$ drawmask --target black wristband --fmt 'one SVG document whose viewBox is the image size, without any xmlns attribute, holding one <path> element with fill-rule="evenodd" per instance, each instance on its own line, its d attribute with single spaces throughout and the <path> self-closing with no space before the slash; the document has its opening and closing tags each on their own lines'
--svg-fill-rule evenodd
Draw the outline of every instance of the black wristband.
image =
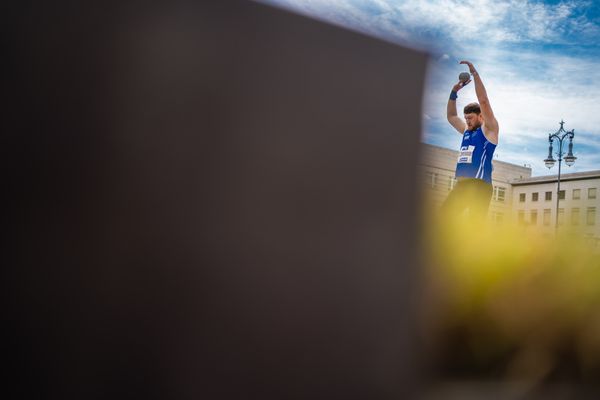
<svg viewBox="0 0 600 400">
<path fill-rule="evenodd" d="M 457 92 L 453 90 L 452 90 L 450 94 L 450 95 L 449 99 L 452 100 L 456 100 L 458 96 L 457 97 Z"/>
</svg>

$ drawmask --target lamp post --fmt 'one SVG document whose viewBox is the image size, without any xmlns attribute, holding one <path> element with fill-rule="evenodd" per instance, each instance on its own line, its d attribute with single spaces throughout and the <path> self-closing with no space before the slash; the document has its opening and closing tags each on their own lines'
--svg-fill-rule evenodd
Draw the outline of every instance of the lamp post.
<svg viewBox="0 0 600 400">
<path fill-rule="evenodd" d="M 549 151 L 547 159 L 544 160 L 545 164 L 549 169 L 553 167 L 556 161 L 553 157 L 553 144 L 554 140 L 558 140 L 559 144 L 559 148 L 556 154 L 558 157 L 558 167 L 557 190 L 556 216 L 555 229 L 557 231 L 558 227 L 559 195 L 560 191 L 561 165 L 563 158 L 563 142 L 565 138 L 569 139 L 568 153 L 564 158 L 565 162 L 569 167 L 573 165 L 577 157 L 574 156 L 572 152 L 574 133 L 574 128 L 570 131 L 565 131 L 563 127 L 565 121 L 561 120 L 560 125 L 560 129 L 556 132 L 552 134 L 549 134 Z"/>
</svg>

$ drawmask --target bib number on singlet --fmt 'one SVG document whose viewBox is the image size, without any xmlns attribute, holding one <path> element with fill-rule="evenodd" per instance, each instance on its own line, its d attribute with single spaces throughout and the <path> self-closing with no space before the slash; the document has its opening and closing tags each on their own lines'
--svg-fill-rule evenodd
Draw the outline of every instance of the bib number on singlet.
<svg viewBox="0 0 600 400">
<path fill-rule="evenodd" d="M 460 153 L 458 159 L 458 163 L 472 163 L 473 152 L 476 146 L 470 145 L 468 147 L 466 146 L 461 147 Z"/>
</svg>

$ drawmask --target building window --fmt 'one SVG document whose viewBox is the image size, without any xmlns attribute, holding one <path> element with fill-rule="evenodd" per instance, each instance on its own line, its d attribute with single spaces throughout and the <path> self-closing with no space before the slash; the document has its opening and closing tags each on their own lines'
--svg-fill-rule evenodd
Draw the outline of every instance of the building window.
<svg viewBox="0 0 600 400">
<path fill-rule="evenodd" d="M 537 224 L 537 217 L 538 215 L 537 210 L 531 210 L 530 213 L 530 225 L 532 225 L 536 226 Z"/>
<path fill-rule="evenodd" d="M 588 188 L 588 199 L 596 199 L 596 188 Z"/>
<path fill-rule="evenodd" d="M 520 225 L 524 225 L 525 223 L 524 214 L 524 210 L 518 210 L 518 224 Z"/>
<path fill-rule="evenodd" d="M 519 196 L 519 202 L 525 202 L 526 198 L 526 194 L 524 193 L 520 193 Z"/>
<path fill-rule="evenodd" d="M 564 208 L 559 208 L 558 211 L 558 225 L 560 226 L 564 225 Z"/>
<path fill-rule="evenodd" d="M 580 215 L 580 209 L 578 208 L 572 208 L 571 213 L 571 225 L 575 226 L 579 225 Z"/>
<path fill-rule="evenodd" d="M 450 176 L 449 178 L 448 185 L 448 191 L 450 191 L 455 187 L 457 180 L 455 177 Z"/>
<path fill-rule="evenodd" d="M 426 183 L 428 187 L 433 189 L 434 188 L 437 186 L 438 176 L 438 174 L 437 173 L 429 172 L 430 171 L 426 172 Z"/>
<path fill-rule="evenodd" d="M 560 200 L 564 200 L 565 198 L 565 190 L 560 190 L 558 193 L 558 199 Z"/>
<path fill-rule="evenodd" d="M 504 187 L 494 186 L 493 197 L 494 200 L 500 202 L 504 202 L 505 200 L 505 191 L 506 191 Z"/>
<path fill-rule="evenodd" d="M 547 201 L 551 201 L 552 199 L 552 193 L 550 190 L 549 192 L 545 192 L 545 200 Z"/>
<path fill-rule="evenodd" d="M 549 226 L 550 224 L 551 210 L 549 209 L 544 209 L 543 214 L 543 225 L 545 226 Z"/>
<path fill-rule="evenodd" d="M 596 207 L 589 207 L 587 208 L 587 212 L 586 221 L 587 225 L 595 225 L 596 215 Z"/>
<path fill-rule="evenodd" d="M 579 200 L 580 198 L 581 193 L 581 189 L 573 189 L 572 196 L 573 200 Z"/>
<path fill-rule="evenodd" d="M 537 202 L 538 200 L 538 192 L 534 192 L 533 194 L 532 192 L 532 201 Z"/>
</svg>

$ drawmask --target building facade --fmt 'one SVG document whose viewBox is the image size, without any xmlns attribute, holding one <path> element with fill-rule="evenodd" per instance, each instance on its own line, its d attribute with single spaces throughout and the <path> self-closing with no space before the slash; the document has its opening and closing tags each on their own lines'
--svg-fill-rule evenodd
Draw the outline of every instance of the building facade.
<svg viewBox="0 0 600 400">
<path fill-rule="evenodd" d="M 512 181 L 513 191 L 513 216 L 519 224 L 538 228 L 551 232 L 558 222 L 558 228 L 570 228 L 578 230 L 588 237 L 600 240 L 600 226 L 598 216 L 600 209 L 600 171 L 589 171 L 579 173 L 561 174 L 561 189 L 558 195 L 558 210 L 557 206 L 557 175 L 518 179 Z"/>
<path fill-rule="evenodd" d="M 446 198 L 456 183 L 455 172 L 459 152 L 442 147 L 421 143 L 421 151 L 420 172 L 426 198 L 430 207 L 439 207 Z M 513 197 L 511 182 L 517 180 L 531 178 L 531 168 L 508 163 L 493 159 L 493 196 L 491 201 L 488 215 L 491 220 L 500 223 L 512 217 L 511 216 Z"/>
<path fill-rule="evenodd" d="M 557 212 L 557 175 L 531 177 L 531 168 L 500 161 L 493 159 L 493 182 L 494 191 L 488 214 L 490 220 L 499 223 L 508 220 L 515 222 L 522 226 L 540 229 L 549 233 L 554 231 L 558 215 L 558 229 L 567 228 L 576 229 L 592 240 L 600 243 L 600 170 L 567 174 L 561 174 L 561 188 Z M 439 207 L 457 182 L 454 177 L 459 151 L 422 143 L 420 170 L 425 195 L 430 207 Z"/>
</svg>

